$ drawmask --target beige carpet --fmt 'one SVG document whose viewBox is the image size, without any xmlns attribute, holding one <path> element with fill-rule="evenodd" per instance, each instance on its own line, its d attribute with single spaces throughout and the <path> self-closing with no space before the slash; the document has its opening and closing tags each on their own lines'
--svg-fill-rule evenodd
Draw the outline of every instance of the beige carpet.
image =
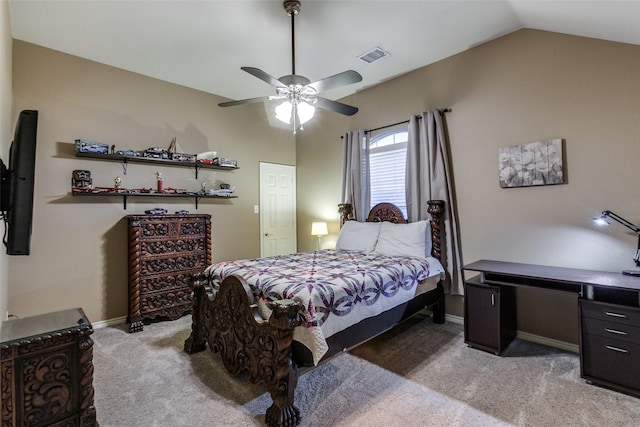
<svg viewBox="0 0 640 427">
<path fill-rule="evenodd" d="M 469 348 L 464 344 L 461 324 L 434 325 L 429 318 L 417 317 L 349 353 L 345 353 L 314 369 L 301 373 L 295 400 L 303 415 L 301 426 L 412 426 L 640 426 L 640 399 L 587 384 L 579 376 L 579 360 L 577 355 L 527 342 L 516 340 L 502 357 Z M 225 371 L 218 354 L 208 351 L 189 356 L 181 350 L 190 330 L 190 316 L 174 321 L 146 325 L 142 333 L 128 334 L 124 326 L 99 329 L 94 334 L 95 404 L 101 427 L 156 426 L 263 426 L 264 412 L 272 402 L 262 385 L 251 385 L 246 377 L 231 378 Z"/>
</svg>

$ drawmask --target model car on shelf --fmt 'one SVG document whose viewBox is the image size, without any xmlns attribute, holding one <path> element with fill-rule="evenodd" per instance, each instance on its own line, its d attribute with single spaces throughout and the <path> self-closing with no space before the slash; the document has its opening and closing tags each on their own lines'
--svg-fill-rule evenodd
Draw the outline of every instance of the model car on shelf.
<svg viewBox="0 0 640 427">
<path fill-rule="evenodd" d="M 140 157 L 141 155 L 138 151 L 132 150 L 118 150 L 114 152 L 116 153 L 114 154 L 125 156 L 136 157 Z"/>
<path fill-rule="evenodd" d="M 146 215 L 147 214 L 158 215 L 167 214 L 168 211 L 166 209 L 160 208 L 155 208 L 153 209 L 145 210 Z"/>
<path fill-rule="evenodd" d="M 170 154 L 171 160 L 178 161 L 191 162 L 195 162 L 196 160 L 196 155 L 192 154 L 178 153 L 172 153 Z"/>
<path fill-rule="evenodd" d="M 146 149 L 143 154 L 144 157 L 160 159 L 169 159 L 169 152 L 166 150 L 162 148 L 158 147 L 153 147 Z"/>
<path fill-rule="evenodd" d="M 94 141 L 82 139 L 75 139 L 75 151 L 78 152 L 91 153 L 108 154 L 109 150 L 109 146 L 107 144 L 101 143 Z"/>
</svg>

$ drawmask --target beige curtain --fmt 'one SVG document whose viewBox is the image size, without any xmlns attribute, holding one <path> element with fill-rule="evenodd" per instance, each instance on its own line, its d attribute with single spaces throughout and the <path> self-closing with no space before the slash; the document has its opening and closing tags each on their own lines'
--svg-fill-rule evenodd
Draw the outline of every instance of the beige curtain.
<svg viewBox="0 0 640 427">
<path fill-rule="evenodd" d="M 443 250 L 446 255 L 446 259 L 442 261 L 447 271 L 446 290 L 453 295 L 463 295 L 462 259 L 459 238 L 459 230 L 457 218 L 455 197 L 449 159 L 449 151 L 444 131 L 442 116 L 439 110 L 432 110 L 422 114 L 420 121 L 413 115 L 409 121 L 407 155 L 406 184 L 406 197 L 408 218 L 411 222 L 429 218 L 427 211 L 427 200 L 445 200 L 444 224 L 445 240 Z"/>
<path fill-rule="evenodd" d="M 342 203 L 351 203 L 353 210 L 353 214 L 356 220 L 363 222 L 368 214 L 370 202 L 369 181 L 369 138 L 365 131 L 361 129 L 346 133 L 343 137 L 342 191 Z"/>
</svg>

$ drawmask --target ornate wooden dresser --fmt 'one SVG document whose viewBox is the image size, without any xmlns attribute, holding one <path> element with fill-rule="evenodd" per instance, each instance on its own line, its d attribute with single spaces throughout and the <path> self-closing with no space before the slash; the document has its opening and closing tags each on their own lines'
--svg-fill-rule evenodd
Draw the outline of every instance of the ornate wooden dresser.
<svg viewBox="0 0 640 427">
<path fill-rule="evenodd" d="M 128 215 L 129 255 L 129 303 L 128 320 L 130 332 L 138 332 L 143 330 L 143 319 L 164 318 L 174 320 L 190 312 L 192 308 L 192 299 L 190 285 L 192 274 L 202 272 L 211 262 L 211 215 L 186 214 L 188 215 Z"/>
<path fill-rule="evenodd" d="M 81 427 L 98 426 L 94 404 L 93 371 L 93 342 L 90 337 L 93 330 L 82 309 L 76 308 L 18 319 L 2 321 L 0 328 L 2 419 L 1 427 L 46 426 L 74 426 Z"/>
</svg>

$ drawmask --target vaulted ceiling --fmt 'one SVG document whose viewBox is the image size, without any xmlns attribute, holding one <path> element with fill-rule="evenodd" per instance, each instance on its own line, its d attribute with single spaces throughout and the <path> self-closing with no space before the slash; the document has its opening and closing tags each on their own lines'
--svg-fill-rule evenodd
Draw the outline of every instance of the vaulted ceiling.
<svg viewBox="0 0 640 427">
<path fill-rule="evenodd" d="M 291 20 L 284 12 L 281 1 L 265 0 L 200 1 L 180 0 L 138 0 L 132 1 L 100 0 L 9 0 L 10 20 L 14 38 L 152 77 L 233 99 L 273 95 L 271 86 L 240 70 L 241 66 L 257 67 L 276 77 L 291 74 Z M 350 69 L 358 71 L 363 77 L 362 82 L 322 93 L 326 98 L 337 99 L 466 50 L 472 47 L 522 28 L 530 28 L 640 45 L 640 0 L 564 1 L 516 0 L 488 1 L 415 0 L 365 1 L 302 0 L 302 12 L 295 18 L 296 72 L 314 81 Z M 358 57 L 374 48 L 380 48 L 389 53 L 388 57 L 369 64 Z"/>
</svg>

